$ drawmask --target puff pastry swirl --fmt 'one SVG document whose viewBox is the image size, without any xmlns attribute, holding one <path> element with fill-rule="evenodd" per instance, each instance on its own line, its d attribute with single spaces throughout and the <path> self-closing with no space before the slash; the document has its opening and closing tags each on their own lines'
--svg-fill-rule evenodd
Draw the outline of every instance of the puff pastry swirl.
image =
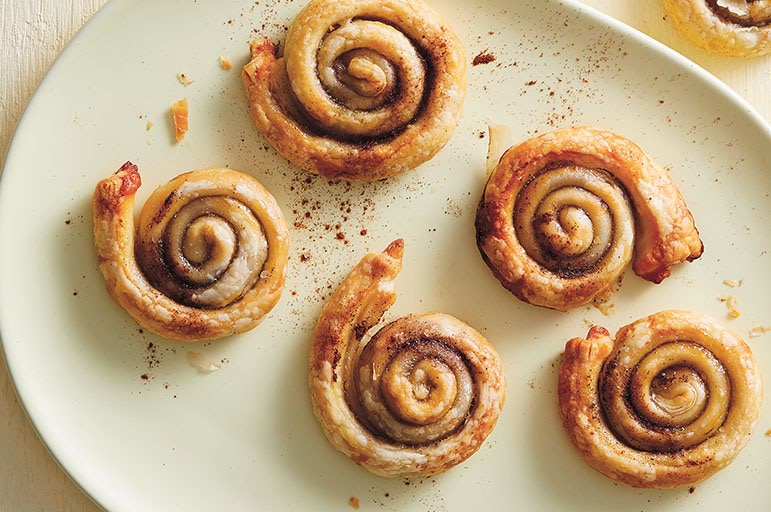
<svg viewBox="0 0 771 512">
<path fill-rule="evenodd" d="M 634 255 L 633 268 L 638 275 L 657 284 L 669 276 L 673 265 L 698 258 L 704 249 L 693 219 L 680 193 L 665 171 L 652 161 L 632 142 L 610 132 L 587 127 L 577 127 L 556 130 L 531 139 L 505 152 L 490 177 L 481 200 L 476 219 L 477 243 L 483 258 L 498 280 L 518 298 L 532 304 L 565 311 L 587 303 L 610 287 Z"/>
<path fill-rule="evenodd" d="M 764 55 L 771 52 L 771 0 L 664 0 L 665 6 L 676 26 L 692 41 L 703 48 L 719 54 L 734 56 L 751 56 Z"/>
<path fill-rule="evenodd" d="M 687 311 L 672 310 L 654 314 L 621 328 L 613 340 L 606 329 L 596 326 L 591 328 L 586 339 L 574 338 L 567 342 L 560 369 L 558 389 L 560 415 L 567 433 L 583 459 L 596 470 L 620 482 L 634 487 L 665 488 L 693 484 L 708 477 L 729 464 L 746 444 L 758 420 L 763 393 L 758 366 L 748 346 L 737 336 L 707 316 Z"/>
<path fill-rule="evenodd" d="M 134 224 L 134 197 L 142 182 L 136 165 L 127 162 L 113 175 L 98 183 L 93 198 L 94 233 L 99 267 L 104 276 L 109 294 L 142 326 L 164 337 L 186 341 L 208 340 L 247 331 L 255 327 L 279 300 L 284 282 L 288 255 L 289 235 L 281 210 L 272 195 L 254 178 L 233 170 L 216 168 L 194 171 L 178 176 L 152 193 L 143 207 L 137 230 Z"/>
<path fill-rule="evenodd" d="M 276 45 L 266 39 L 251 42 L 252 60 L 243 68 L 242 78 L 251 107 L 252 116 L 258 128 L 279 153 L 301 168 L 331 178 L 368 181 L 382 179 L 411 169 L 432 158 L 448 141 L 458 122 L 466 89 L 466 65 L 464 49 L 455 35 L 436 13 L 421 0 L 312 0 L 299 14 L 290 27 L 280 57 Z"/>
<path fill-rule="evenodd" d="M 366 255 L 335 292 L 323 309 L 315 331 L 310 356 L 310 387 L 314 411 L 330 443 L 357 463 L 374 473 L 385 476 L 425 476 L 445 471 L 465 460 L 477 451 L 496 423 L 505 398 L 505 380 L 498 355 L 486 339 L 471 327 L 450 315 L 435 313 L 405 316 L 389 323 L 365 342 L 363 338 L 395 301 L 394 280 L 401 269 L 403 240 L 396 240 L 383 253 Z"/>
</svg>

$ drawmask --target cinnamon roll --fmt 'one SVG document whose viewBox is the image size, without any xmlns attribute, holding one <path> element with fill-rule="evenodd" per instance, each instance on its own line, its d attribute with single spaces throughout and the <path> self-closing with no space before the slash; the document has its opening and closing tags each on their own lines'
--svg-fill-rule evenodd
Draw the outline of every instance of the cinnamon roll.
<svg viewBox="0 0 771 512">
<path fill-rule="evenodd" d="M 664 0 L 665 5 L 670 17 L 678 28 L 692 41 L 703 48 L 720 54 L 734 56 L 754 56 L 768 54 L 771 50 L 771 0 Z"/>
<path fill-rule="evenodd" d="M 137 230 L 134 226 L 134 197 L 142 182 L 136 166 L 128 161 L 113 175 L 98 183 L 93 198 L 94 235 L 99 267 L 104 276 L 109 294 L 142 326 L 164 337 L 186 341 L 208 340 L 247 331 L 255 327 L 278 302 L 284 282 L 288 255 L 289 235 L 281 210 L 272 195 L 254 178 L 233 170 L 217 168 L 194 171 L 178 176 L 152 193 L 142 209 Z"/>
<path fill-rule="evenodd" d="M 710 476 L 730 463 L 747 443 L 758 420 L 763 395 L 761 379 L 755 358 L 743 340 L 710 318 L 693 312 L 672 310 L 658 313 L 621 328 L 613 340 L 604 327 L 592 326 L 586 339 L 574 338 L 567 342 L 560 369 L 558 391 L 560 414 L 568 435 L 584 460 L 596 470 L 620 482 L 634 487 L 663 488 L 694 484 Z"/>
<path fill-rule="evenodd" d="M 704 249 L 693 219 L 680 193 L 665 171 L 647 157 L 633 142 L 612 133 L 587 127 L 556 130 L 531 139 L 505 152 L 487 183 L 476 218 L 477 242 L 483 258 L 499 281 L 518 298 L 532 304 L 565 311 L 587 303 L 600 294 L 607 291 L 632 258 L 635 273 L 657 284 L 669 276 L 673 265 L 698 258 Z"/>
<path fill-rule="evenodd" d="M 251 42 L 251 61 L 243 68 L 242 76 L 254 120 L 258 128 L 279 153 L 299 167 L 330 178 L 369 181 L 382 179 L 416 167 L 434 156 L 447 142 L 458 123 L 466 88 L 466 63 L 464 49 L 455 35 L 436 13 L 421 0 L 312 0 L 299 14 L 288 31 L 281 56 L 276 45 L 267 39 Z"/>
<path fill-rule="evenodd" d="M 505 380 L 498 355 L 486 339 L 474 329 L 452 316 L 436 313 L 405 316 L 389 323 L 365 341 L 365 336 L 395 301 L 394 281 L 402 266 L 403 240 L 396 240 L 383 253 L 366 255 L 333 294 L 323 309 L 315 330 L 310 356 L 310 385 L 313 409 L 330 443 L 357 463 L 374 473 L 385 476 L 427 476 L 445 471 L 465 460 L 477 451 L 496 423 L 505 398 Z"/>
</svg>

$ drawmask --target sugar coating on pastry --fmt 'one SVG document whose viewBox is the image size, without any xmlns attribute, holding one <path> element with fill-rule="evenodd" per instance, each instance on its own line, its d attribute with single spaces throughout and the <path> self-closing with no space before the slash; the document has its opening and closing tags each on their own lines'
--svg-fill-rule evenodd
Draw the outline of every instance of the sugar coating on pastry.
<svg viewBox="0 0 771 512">
<path fill-rule="evenodd" d="M 273 196 L 254 178 L 238 171 L 221 168 L 204 169 L 182 174 L 155 190 L 144 204 L 137 228 L 134 222 L 134 197 L 141 184 L 138 168 L 128 161 L 114 174 L 98 183 L 93 198 L 94 235 L 98 263 L 109 293 L 140 325 L 164 337 L 185 341 L 209 340 L 247 331 L 255 327 L 278 302 L 285 279 L 289 242 L 289 233 L 281 211 Z"/>
<path fill-rule="evenodd" d="M 670 275 L 672 267 L 681 262 L 694 260 L 702 254 L 703 246 L 691 215 L 678 189 L 663 169 L 650 159 L 631 141 L 613 133 L 589 127 L 576 127 L 556 130 L 530 139 L 506 151 L 491 174 L 480 202 L 476 220 L 477 243 L 484 260 L 502 285 L 524 302 L 564 311 L 580 306 L 609 290 L 631 259 L 636 274 L 657 284 Z"/>
<path fill-rule="evenodd" d="M 676 26 L 694 43 L 710 51 L 720 54 L 732 56 L 755 56 L 768 54 L 771 50 L 771 0 L 664 0 L 665 7 Z"/>
<path fill-rule="evenodd" d="M 313 0 L 297 15 L 282 46 L 265 39 L 251 42 L 251 61 L 243 68 L 242 77 L 255 125 L 280 154 L 301 168 L 331 178 L 367 181 L 378 180 L 412 169 L 429 160 L 447 143 L 458 123 L 467 85 L 465 51 L 454 33 L 423 0 Z"/>
<path fill-rule="evenodd" d="M 369 337 L 368 331 L 377 324 L 396 299 L 394 280 L 401 269 L 404 243 L 397 239 L 383 253 L 367 255 L 357 264 L 324 306 L 314 333 L 310 355 L 309 381 L 314 412 L 331 444 L 358 464 L 377 475 L 411 477 L 433 475 L 450 469 L 475 454 L 495 426 L 505 398 L 505 380 L 500 360 L 492 345 L 474 329 L 452 316 L 440 313 L 408 315 L 389 323 Z"/>
<path fill-rule="evenodd" d="M 757 363 L 748 346 L 738 336 L 707 316 L 684 310 L 670 310 L 651 315 L 621 328 L 613 339 L 605 328 L 593 325 L 586 338 L 575 338 L 568 341 L 561 362 L 558 387 L 559 410 L 565 430 L 581 456 L 590 466 L 605 475 L 629 486 L 649 488 L 667 488 L 694 484 L 712 475 L 733 461 L 748 441 L 758 421 L 763 395 L 762 383 Z"/>
</svg>

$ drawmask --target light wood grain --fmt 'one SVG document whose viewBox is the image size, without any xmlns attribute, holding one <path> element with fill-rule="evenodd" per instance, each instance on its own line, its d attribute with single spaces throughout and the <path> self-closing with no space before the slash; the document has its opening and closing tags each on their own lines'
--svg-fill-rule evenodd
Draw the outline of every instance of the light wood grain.
<svg viewBox="0 0 771 512">
<path fill-rule="evenodd" d="M 5 155 L 11 136 L 25 105 L 55 58 L 75 33 L 106 0 L 2 0 L 0 4 L 0 155 Z M 0 369 L 0 511 L 88 512 L 101 510 L 65 474 L 38 438 L 17 400 L 3 359 Z"/>
<path fill-rule="evenodd" d="M 82 25 L 106 0 L 14 0 L 0 2 L 0 124 L 0 155 L 4 155 L 15 127 L 25 105 L 48 68 L 64 46 Z M 62 471 L 37 437 L 18 403 L 3 362 L 0 366 L 0 475 L 0 511 L 38 510 L 50 512 L 89 511 L 99 510 Z M 618 0 L 583 0 L 588 4 L 628 24 L 668 45 L 708 70 L 729 85 L 752 104 L 767 120 L 771 120 L 771 56 L 752 59 L 736 59 L 713 56 L 691 45 L 666 21 L 663 9 L 658 1 Z"/>
</svg>

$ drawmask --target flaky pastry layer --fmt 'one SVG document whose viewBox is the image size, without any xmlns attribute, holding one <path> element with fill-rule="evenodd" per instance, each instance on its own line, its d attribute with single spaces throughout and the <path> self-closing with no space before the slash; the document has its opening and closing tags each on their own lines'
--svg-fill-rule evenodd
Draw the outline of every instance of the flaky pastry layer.
<svg viewBox="0 0 771 512">
<path fill-rule="evenodd" d="M 385 476 L 427 476 L 445 471 L 465 460 L 478 450 L 496 423 L 505 399 L 505 380 L 498 354 L 486 339 L 471 327 L 450 315 L 435 313 L 405 316 L 388 324 L 366 341 L 367 333 L 395 301 L 394 281 L 402 266 L 403 240 L 396 240 L 383 253 L 366 255 L 334 293 L 323 309 L 316 327 L 310 353 L 310 385 L 313 408 L 327 438 L 334 447 L 371 472 Z"/>
<path fill-rule="evenodd" d="M 272 195 L 252 177 L 230 169 L 216 168 L 194 171 L 180 175 L 153 192 L 144 205 L 137 229 L 134 223 L 134 197 L 142 182 L 136 165 L 127 162 L 113 175 L 98 183 L 93 198 L 94 236 L 99 267 L 105 279 L 108 292 L 140 325 L 164 337 L 185 341 L 209 340 L 247 331 L 255 327 L 278 302 L 285 279 L 289 242 L 289 234 L 281 210 Z"/>
</svg>

